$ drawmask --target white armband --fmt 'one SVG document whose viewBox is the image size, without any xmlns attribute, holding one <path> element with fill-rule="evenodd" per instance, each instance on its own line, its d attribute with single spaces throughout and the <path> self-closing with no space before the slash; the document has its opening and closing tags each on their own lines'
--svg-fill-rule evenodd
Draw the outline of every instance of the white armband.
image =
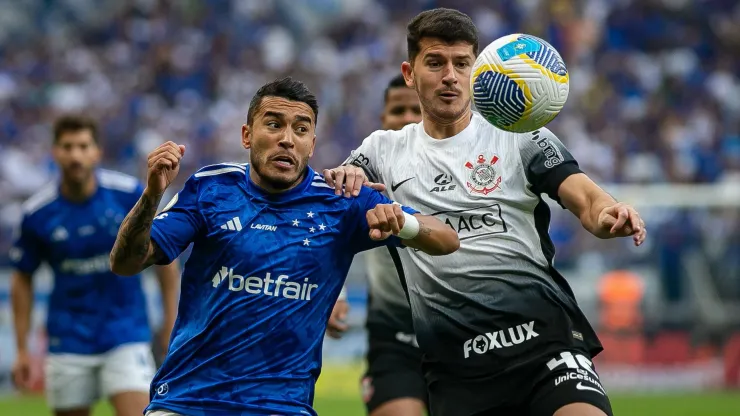
<svg viewBox="0 0 740 416">
<path fill-rule="evenodd" d="M 400 239 L 409 240 L 415 238 L 418 234 L 420 230 L 420 226 L 419 222 L 416 217 L 405 212 L 403 212 L 405 219 L 404 224 L 399 233 L 398 236 Z"/>
<path fill-rule="evenodd" d="M 343 286 L 338 297 L 338 301 L 346 301 L 347 299 L 347 293 L 346 286 Z"/>
</svg>

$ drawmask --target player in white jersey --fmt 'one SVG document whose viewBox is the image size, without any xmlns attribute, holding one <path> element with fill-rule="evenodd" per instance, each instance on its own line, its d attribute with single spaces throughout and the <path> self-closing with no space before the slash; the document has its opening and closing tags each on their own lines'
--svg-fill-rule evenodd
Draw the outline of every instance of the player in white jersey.
<svg viewBox="0 0 740 416">
<path fill-rule="evenodd" d="M 410 306 L 399 276 L 402 272 L 398 250 L 390 247 L 380 247 L 364 253 L 369 284 L 366 326 L 368 333 L 367 369 L 361 381 L 362 395 L 369 416 L 422 416 L 425 412 L 427 399 L 426 384 L 421 368 L 421 353 L 414 337 Z M 414 90 L 407 87 L 404 77 L 400 74 L 390 81 L 384 93 L 384 105 L 381 117 L 381 127 L 385 130 L 399 130 L 408 124 L 421 122 L 421 110 L 418 96 Z M 347 328 L 343 320 L 348 310 L 348 302 L 341 298 L 336 304 L 329 322 L 328 334 L 338 339 Z"/>
<path fill-rule="evenodd" d="M 340 192 L 344 184 L 351 195 L 366 179 L 386 185 L 391 199 L 431 211 L 459 233 L 461 248 L 450 256 L 433 258 L 410 249 L 401 254 L 418 342 L 423 352 L 432 415 L 450 416 L 487 415 L 577 416 L 612 415 L 611 406 L 590 359 L 603 349 L 596 335 L 579 308 L 567 281 L 553 268 L 554 246 L 548 234 L 550 210 L 540 195 L 546 194 L 579 217 L 584 228 L 600 239 L 631 236 L 637 246 L 646 238 L 645 224 L 633 207 L 616 201 L 586 176 L 560 140 L 546 128 L 519 135 L 498 130 L 471 110 L 469 86 L 472 66 L 478 52 L 477 30 L 469 16 L 451 9 L 435 9 L 418 14 L 408 25 L 408 61 L 401 65 L 407 84 L 418 92 L 424 121 L 396 132 L 382 131 L 372 133 L 341 167 L 324 172 L 328 182 Z M 447 182 L 443 187 L 434 179 L 442 177 Z"/>
</svg>

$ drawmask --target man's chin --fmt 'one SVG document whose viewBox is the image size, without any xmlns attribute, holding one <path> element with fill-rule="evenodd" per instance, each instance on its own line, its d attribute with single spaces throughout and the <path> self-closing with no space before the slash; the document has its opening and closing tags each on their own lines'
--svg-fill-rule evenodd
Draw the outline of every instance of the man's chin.
<svg viewBox="0 0 740 416">
<path fill-rule="evenodd" d="M 82 185 L 89 181 L 93 173 L 89 171 L 68 171 L 63 173 L 63 177 L 64 181 L 72 185 Z"/>
<path fill-rule="evenodd" d="M 265 180 L 270 186 L 276 190 L 285 190 L 290 188 L 296 185 L 301 179 L 301 175 L 294 171 L 284 172 L 277 172 L 272 171 L 266 172 L 263 176 L 263 180 Z"/>
</svg>

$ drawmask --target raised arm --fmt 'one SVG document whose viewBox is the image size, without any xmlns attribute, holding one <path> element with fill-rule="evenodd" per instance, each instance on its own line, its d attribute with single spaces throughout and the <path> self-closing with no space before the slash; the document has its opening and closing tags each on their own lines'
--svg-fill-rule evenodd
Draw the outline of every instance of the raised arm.
<svg viewBox="0 0 740 416">
<path fill-rule="evenodd" d="M 154 264 L 164 261 L 164 254 L 151 239 L 151 226 L 163 195 L 154 193 L 147 188 L 139 200 L 123 221 L 120 228 L 113 248 L 110 254 L 111 270 L 118 275 L 127 276 L 134 275 Z"/>
<path fill-rule="evenodd" d="M 125 276 L 137 274 L 151 265 L 163 263 L 167 258 L 164 253 L 151 238 L 151 231 L 158 207 L 164 192 L 177 175 L 180 165 L 180 160 L 184 154 L 185 148 L 172 142 L 167 142 L 155 149 L 148 157 L 147 185 L 140 199 L 126 217 L 120 227 L 115 244 L 110 254 L 111 269 L 114 273 Z"/>
</svg>

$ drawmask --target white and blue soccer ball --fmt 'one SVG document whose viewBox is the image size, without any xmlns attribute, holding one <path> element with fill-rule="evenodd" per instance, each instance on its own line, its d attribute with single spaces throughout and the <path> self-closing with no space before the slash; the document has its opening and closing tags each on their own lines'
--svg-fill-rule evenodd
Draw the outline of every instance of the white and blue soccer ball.
<svg viewBox="0 0 740 416">
<path fill-rule="evenodd" d="M 471 92 L 476 109 L 488 122 L 505 131 L 522 133 L 536 130 L 546 125 L 558 115 L 566 103 L 569 91 L 569 75 L 565 65 L 558 51 L 546 41 L 534 36 L 523 34 L 511 34 L 500 38 L 488 45 L 479 55 L 474 65 L 471 80 Z"/>
</svg>

